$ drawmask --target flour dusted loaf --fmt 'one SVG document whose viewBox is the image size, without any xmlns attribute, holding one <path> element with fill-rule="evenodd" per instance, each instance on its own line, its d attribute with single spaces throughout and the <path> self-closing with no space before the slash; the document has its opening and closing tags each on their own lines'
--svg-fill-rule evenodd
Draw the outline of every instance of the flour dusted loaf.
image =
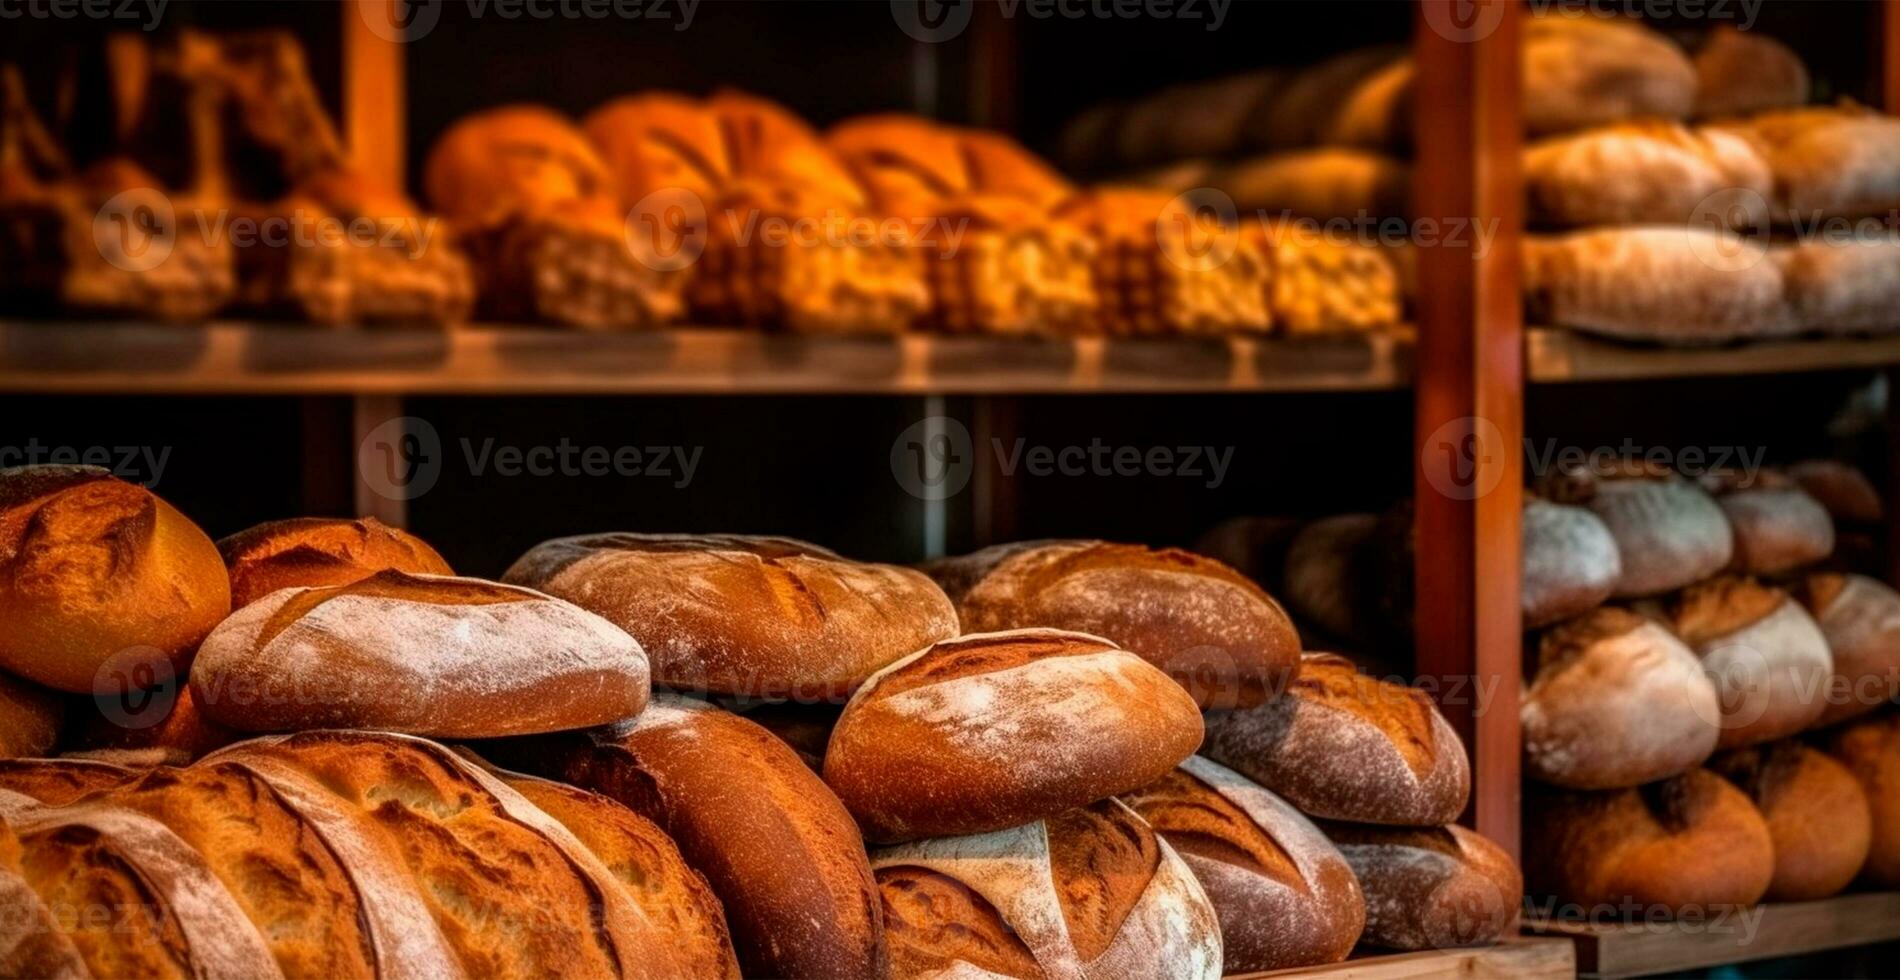
<svg viewBox="0 0 1900 980">
<path fill-rule="evenodd" d="M 1792 333 L 1798 329 L 1786 309 L 1783 273 L 1762 244 L 1724 227 L 1651 225 L 1595 229 L 1553 236 L 1527 236 L 1523 245 L 1523 276 L 1528 313 L 1535 321 L 1621 339 L 1685 345 L 1704 345 Z"/>
<path fill-rule="evenodd" d="M 550 540 L 534 547 L 507 571 L 504 581 L 541 590 L 597 613 L 634 636 L 653 659 L 655 682 L 679 690 L 762 698 L 843 700 L 879 667 L 957 633 L 956 612 L 940 589 L 921 573 L 893 566 L 851 561 L 813 544 L 777 537 L 658 535 L 612 533 Z"/>
<path fill-rule="evenodd" d="M 0 673 L 0 758 L 45 755 L 50 751 L 59 735 L 65 712 L 65 703 L 56 693 L 25 681 Z"/>
<path fill-rule="evenodd" d="M 897 976 L 1056 978 L 1099 980 L 1127 977 L 1216 978 L 1222 976 L 1222 937 L 1214 909 L 1186 864 L 1160 835 L 1122 804 L 1110 798 L 1024 825 L 980 835 L 930 840 L 877 849 L 872 857 Z"/>
<path fill-rule="evenodd" d="M 1622 608 L 1605 607 L 1549 629 L 1538 641 L 1534 672 L 1520 706 L 1526 775 L 1544 782 L 1576 789 L 1608 789 L 1634 786 L 1677 775 L 1702 764 L 1715 750 L 1722 725 L 1717 692 L 1696 655 L 1663 626 Z"/>
<path fill-rule="evenodd" d="M 1024 627 L 1052 627 L 1101 636 L 1144 659 L 1177 680 L 1203 708 L 1247 707 L 1265 702 L 1283 688 L 1298 664 L 1299 639 L 1285 611 L 1254 582 L 1218 561 L 1184 551 L 1093 541 L 1050 541 L 1001 545 L 927 568 L 957 591 L 954 600 L 965 632 L 993 632 Z"/>
<path fill-rule="evenodd" d="M 1610 225 L 1689 223 L 1699 214 L 1714 214 L 1732 231 L 1745 231 L 1766 225 L 1770 218 L 1768 202 L 1774 181 L 1766 163 L 1748 140 L 1721 130 L 1695 130 L 1673 123 L 1644 120 L 1543 140 L 1525 148 L 1523 162 L 1528 221 L 1536 225 L 1558 228 Z"/>
<path fill-rule="evenodd" d="M 1900 698 L 1900 594 L 1876 579 L 1858 574 L 1814 573 L 1794 585 L 1794 592 L 1819 627 L 1832 655 L 1832 674 L 1826 693 L 1826 706 L 1814 723 L 1815 727 L 1828 726 L 1872 712 Z"/>
<path fill-rule="evenodd" d="M 1731 472 L 1711 473 L 1702 482 L 1714 494 L 1733 531 L 1734 545 L 1729 571 L 1755 575 L 1777 575 L 1825 560 L 1834 550 L 1835 536 L 1832 520 L 1824 507 L 1807 494 L 1790 478 L 1777 472 L 1765 471 L 1750 475 Z"/>
<path fill-rule="evenodd" d="M 1555 474 L 1544 483 L 1544 494 L 1554 501 L 1585 505 L 1603 522 L 1615 540 L 1621 568 L 1612 596 L 1632 600 L 1662 594 L 1704 579 L 1726 569 L 1734 555 L 1733 532 L 1723 511 L 1703 489 L 1662 468 L 1612 465 L 1597 471 Z"/>
<path fill-rule="evenodd" d="M 1156 668 L 1100 637 L 1049 629 L 972 634 L 935 644 L 880 671 L 848 703 L 831 736 L 823 776 L 872 841 L 884 842 L 988 832 L 1026 823 L 1154 782 L 1195 751 L 1202 739 L 1202 720 L 1191 697 Z"/>
<path fill-rule="evenodd" d="M 676 842 L 690 866 L 705 877 L 722 903 L 744 975 L 796 978 L 885 977 L 891 972 L 877 894 L 858 829 L 837 799 L 788 746 L 758 725 L 706 703 L 662 693 L 639 717 L 610 728 L 483 744 L 479 751 L 500 763 L 599 792 L 658 824 Z"/>
<path fill-rule="evenodd" d="M 471 579 L 415 575 L 387 570 L 348 585 L 280 590 L 230 616 L 203 643 L 190 678 L 193 701 L 210 721 L 241 731 L 285 731 L 329 727 L 358 727 L 450 738 L 497 737 L 603 724 L 639 713 L 650 691 L 647 660 L 638 643 L 610 623 L 576 606 L 527 589 Z"/>
<path fill-rule="evenodd" d="M 1521 612 L 1524 629 L 1543 627 L 1593 610 L 1611 597 L 1622 574 L 1622 558 L 1615 538 L 1602 520 L 1586 508 L 1560 504 L 1531 495 L 1524 503 L 1521 527 Z"/>
<path fill-rule="evenodd" d="M 1713 908 L 1754 904 L 1766 893 L 1774 875 L 1774 845 L 1765 819 L 1746 795 L 1707 769 L 1696 769 L 1674 778 L 1636 788 L 1599 792 L 1541 790 L 1530 794 L 1526 812 L 1525 870 L 1530 898 L 1580 904 L 1589 912 L 1651 906 L 1702 911 Z"/>
<path fill-rule="evenodd" d="M 1516 921 L 1523 891 L 1523 874 L 1508 854 L 1487 838 L 1456 824 L 1439 827 L 1399 828 L 1329 822 L 1321 825 L 1355 873 L 1366 901 L 1366 927 L 1361 943 L 1398 950 L 1418 950 L 1494 944 L 1509 934 Z"/>
<path fill-rule="evenodd" d="M 1777 249 L 1774 254 L 1784 278 L 1791 315 L 1802 329 L 1832 335 L 1889 334 L 1900 328 L 1900 265 L 1900 238 L 1887 234 L 1861 234 L 1848 238 L 1824 235 Z"/>
<path fill-rule="evenodd" d="M 1365 903 L 1351 867 L 1318 828 L 1285 801 L 1229 769 L 1195 755 L 1161 780 L 1120 797 L 1180 855 L 1207 895 L 1221 924 L 1224 974 L 1283 969 L 1343 960 L 1358 940 L 1366 920 Z"/>
<path fill-rule="evenodd" d="M 454 575 L 449 565 L 430 545 L 413 535 L 370 518 L 351 520 L 322 518 L 300 518 L 264 523 L 219 541 L 217 545 L 230 571 L 233 607 L 240 608 L 282 588 L 346 585 L 387 569 L 426 575 Z"/>
<path fill-rule="evenodd" d="M 1889 889 L 1900 887 L 1900 787 L 1900 714 L 1886 713 L 1832 729 L 1817 740 L 1825 751 L 1848 767 L 1860 783 L 1870 805 L 1872 817 L 1870 847 L 1867 861 L 1862 870 L 1861 880 L 1872 887 Z"/>
<path fill-rule="evenodd" d="M 34 466 L 0 471 L 0 623 L 0 667 L 52 689 L 89 694 L 119 656 L 161 662 L 179 674 L 201 640 L 230 610 L 230 590 L 214 545 L 188 518 L 143 488 L 117 479 L 105 469 L 79 466 Z"/>
<path fill-rule="evenodd" d="M 1837 106 L 1804 106 L 1762 113 L 1726 126 L 1754 144 L 1770 165 L 1776 192 L 1772 200 L 1777 221 L 1806 226 L 1824 218 L 1883 217 L 1900 205 L 1900 120 L 1865 107 L 1847 103 Z"/>
<path fill-rule="evenodd" d="M 1694 64 L 1698 80 L 1694 114 L 1702 119 L 1744 116 L 1767 111 L 1803 105 L 1809 101 L 1812 83 L 1806 66 L 1798 55 L 1782 43 L 1760 31 L 1739 30 L 1725 24 L 1716 27 L 1695 51 Z"/>
<path fill-rule="evenodd" d="M 1722 707 L 1722 732 L 1718 744 L 1725 749 L 1754 745 L 1795 734 L 1809 727 L 1827 707 L 1827 689 L 1833 671 L 1831 651 L 1820 629 L 1800 604 L 1785 592 L 1746 578 L 1726 576 L 1690 587 L 1668 605 L 1675 632 L 1697 653 L 1714 681 Z"/>
<path fill-rule="evenodd" d="M 1728 779 L 1749 796 L 1762 813 L 1772 838 L 1775 861 L 1773 878 L 1764 899 L 1771 901 L 1809 901 L 1829 897 L 1845 889 L 1865 864 L 1871 843 L 1871 811 L 1867 796 L 1850 770 L 1825 754 L 1795 742 L 1785 741 L 1725 753 L 1710 762 L 1710 769 Z"/>
<path fill-rule="evenodd" d="M 1310 816 L 1363 823 L 1420 826 L 1450 823 L 1464 810 L 1470 790 L 1470 774 L 1463 744 L 1424 692 L 1362 674 L 1347 659 L 1329 654 L 1306 654 L 1298 676 L 1283 697 L 1257 708 L 1208 714 L 1205 755 L 1270 790 Z"/>
</svg>

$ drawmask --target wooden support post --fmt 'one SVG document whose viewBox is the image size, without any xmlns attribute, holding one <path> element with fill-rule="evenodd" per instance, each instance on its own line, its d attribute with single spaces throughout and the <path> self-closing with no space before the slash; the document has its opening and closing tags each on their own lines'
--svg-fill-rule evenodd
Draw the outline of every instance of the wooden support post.
<svg viewBox="0 0 1900 980">
<path fill-rule="evenodd" d="M 1522 643 L 1519 582 L 1523 458 L 1523 332 L 1518 276 L 1521 211 L 1520 4 L 1515 0 L 1422 0 L 1416 22 L 1416 199 L 1419 281 L 1416 404 L 1416 594 L 1417 668 L 1473 754 L 1474 795 L 1470 818 L 1476 829 L 1518 855 L 1520 810 L 1519 719 Z"/>
<path fill-rule="evenodd" d="M 395 528 L 408 527 L 408 501 L 431 487 L 443 464 L 438 440 L 426 439 L 406 426 L 389 424 L 404 418 L 404 407 L 400 396 L 358 396 L 351 399 L 352 415 L 350 453 L 352 463 L 354 511 L 360 516 L 371 516 Z"/>
</svg>

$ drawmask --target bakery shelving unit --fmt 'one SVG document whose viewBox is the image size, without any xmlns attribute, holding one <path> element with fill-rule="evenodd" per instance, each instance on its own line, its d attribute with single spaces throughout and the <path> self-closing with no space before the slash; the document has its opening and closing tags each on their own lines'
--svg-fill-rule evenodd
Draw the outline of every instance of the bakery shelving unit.
<svg viewBox="0 0 1900 980">
<path fill-rule="evenodd" d="M 1715 928 L 1703 924 L 1692 928 L 1665 922 L 1601 925 L 1531 921 L 1526 930 L 1538 935 L 1570 939 L 1575 945 L 1578 976 L 1603 980 L 1680 972 L 1749 961 L 1795 956 L 1837 949 L 1900 941 L 1900 893 L 1848 894 L 1820 901 L 1766 904 L 1750 911 L 1761 916 L 1753 925 L 1734 921 Z"/>
<path fill-rule="evenodd" d="M 1490 947 L 1435 950 L 1350 959 L 1342 964 L 1230 976 L 1227 980 L 1295 980 L 1302 977 L 1329 980 L 1428 980 L 1432 978 L 1466 978 L 1470 980 L 1557 980 L 1576 976 L 1576 966 L 1568 941 L 1518 937 Z"/>
</svg>

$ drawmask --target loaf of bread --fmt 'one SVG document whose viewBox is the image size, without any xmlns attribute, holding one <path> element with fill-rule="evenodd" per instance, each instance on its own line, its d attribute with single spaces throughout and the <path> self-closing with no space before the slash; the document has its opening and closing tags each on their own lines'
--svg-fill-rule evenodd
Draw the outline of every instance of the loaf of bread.
<svg viewBox="0 0 1900 980">
<path fill-rule="evenodd" d="M 1846 103 L 1838 106 L 1798 107 L 1769 112 L 1724 125 L 1754 144 L 1770 165 L 1776 192 L 1772 201 L 1778 221 L 1809 226 L 1823 218 L 1884 217 L 1900 205 L 1900 120 L 1862 106 Z"/>
<path fill-rule="evenodd" d="M 1120 797 L 1177 852 L 1203 888 L 1219 920 L 1223 946 L 1223 972 L 1230 975 L 1343 961 L 1358 940 L 1366 921 L 1366 906 L 1352 868 L 1313 823 L 1274 794 L 1204 757 L 1193 756 L 1160 781 Z"/>
<path fill-rule="evenodd" d="M 1298 665 L 1300 641 L 1286 612 L 1254 582 L 1214 560 L 1177 549 L 1088 541 L 1062 540 L 1000 545 L 926 568 L 951 590 L 964 632 L 983 633 L 1030 627 L 1050 627 L 1100 636 L 1150 662 L 1181 684 L 1201 707 L 1222 709 L 1260 705 L 1283 689 Z"/>
<path fill-rule="evenodd" d="M 1693 130 L 1676 123 L 1644 120 L 1542 140 L 1525 148 L 1522 165 L 1528 222 L 1551 228 L 1639 224 L 1685 224 L 1710 214 L 1727 230 L 1741 232 L 1765 226 L 1770 219 L 1768 200 L 1773 192 L 1773 179 L 1767 164 L 1749 141 L 1719 129 Z"/>
<path fill-rule="evenodd" d="M 1694 110 L 1697 93 L 1697 72 L 1683 51 L 1665 36 L 1633 20 L 1599 16 L 1594 13 L 1557 10 L 1526 20 L 1523 29 L 1523 111 L 1527 133 L 1534 137 L 1567 132 L 1640 118 L 1685 119 Z"/>
<path fill-rule="evenodd" d="M 1732 529 L 1735 544 L 1728 571 L 1754 575 L 1778 575 L 1822 561 L 1835 550 L 1834 524 L 1826 510 L 1788 477 L 1770 470 L 1750 475 L 1724 471 L 1706 475 L 1700 482 L 1715 495 Z"/>
<path fill-rule="evenodd" d="M 1523 627 L 1528 630 L 1543 627 L 1588 612 L 1606 602 L 1614 593 L 1622 572 L 1622 558 L 1615 539 L 1604 522 L 1587 508 L 1556 503 L 1533 495 L 1524 502 L 1521 527 L 1521 575 L 1520 592 Z"/>
<path fill-rule="evenodd" d="M 1095 188 L 1078 195 L 1054 211 L 1056 217 L 1077 227 L 1096 241 L 1093 276 L 1100 308 L 1096 320 L 1100 331 L 1112 336 L 1265 333 L 1272 325 L 1268 304 L 1269 272 L 1256 244 L 1184 199 L 1159 191 L 1134 188 Z"/>
<path fill-rule="evenodd" d="M 238 733 L 206 719 L 192 698 L 190 686 L 178 681 L 150 690 L 130 690 L 111 696 L 101 695 L 73 710 L 64 744 L 66 757 L 78 756 L 133 765 L 186 765 L 203 755 L 243 737 Z"/>
<path fill-rule="evenodd" d="M 116 788 L 136 780 L 147 769 L 87 759 L 62 757 L 54 759 L 24 759 L 0 760 L 0 788 L 29 797 L 49 806 L 63 806 L 95 793 Z"/>
<path fill-rule="evenodd" d="M 632 634 L 654 659 L 655 682 L 675 689 L 743 697 L 842 701 L 878 668 L 957 633 L 956 612 L 940 589 L 921 573 L 892 566 L 855 562 L 808 543 L 775 537 L 659 535 L 611 533 L 550 540 L 536 546 L 515 562 L 503 580 L 577 603 Z"/>
<path fill-rule="evenodd" d="M 787 745 L 753 722 L 705 703 L 660 693 L 641 716 L 612 728 L 482 745 L 481 753 L 505 764 L 590 789 L 615 800 L 656 823 L 677 842 L 688 863 L 708 880 L 723 905 L 742 971 L 748 976 L 807 978 L 888 976 L 890 965 L 877 894 L 858 829 L 836 798 Z"/>
<path fill-rule="evenodd" d="M 1875 888 L 1888 889 L 1900 887 L 1900 791 L 1895 788 L 1900 785 L 1900 714 L 1886 713 L 1835 728 L 1821 736 L 1819 743 L 1826 752 L 1845 765 L 1854 774 L 1866 795 L 1872 816 L 1870 850 L 1859 880 Z"/>
<path fill-rule="evenodd" d="M 477 580 L 386 571 L 347 585 L 288 589 L 276 592 L 234 614 L 207 637 L 190 672 L 192 698 L 210 721 L 241 731 L 294 731 L 325 727 L 365 728 L 449 738 L 497 737 L 600 725 L 635 715 L 645 706 L 650 688 L 647 658 L 637 642 L 607 621 L 566 602 L 530 590 Z"/>
<path fill-rule="evenodd" d="M 1825 727 L 1869 713 L 1900 698 L 1900 594 L 1882 582 L 1863 575 L 1815 572 L 1795 584 L 1794 592 L 1820 628 L 1831 653 L 1833 672 L 1826 690 L 1826 706 L 1814 722 L 1815 727 Z"/>
<path fill-rule="evenodd" d="M 1698 80 L 1694 114 L 1701 119 L 1747 116 L 1765 111 L 1804 105 L 1811 97 L 1811 81 L 1806 65 L 1797 54 L 1781 42 L 1757 30 L 1738 30 L 1726 24 L 1717 26 L 1695 51 L 1693 62 Z"/>
<path fill-rule="evenodd" d="M 1827 706 L 1827 689 L 1833 671 L 1831 651 L 1820 629 L 1800 604 L 1785 592 L 1744 577 L 1724 576 L 1690 587 L 1669 603 L 1674 631 L 1697 653 L 1714 681 L 1722 708 L 1721 749 L 1754 745 L 1796 734 L 1812 725 Z"/>
<path fill-rule="evenodd" d="M 1865 864 L 1871 843 L 1871 812 L 1867 797 L 1852 773 L 1839 762 L 1818 751 L 1790 740 L 1726 753 L 1711 761 L 1710 768 L 1745 792 L 1762 813 L 1772 838 L 1775 860 L 1773 878 L 1764 899 L 1771 901 L 1810 901 L 1829 897 L 1845 889 Z"/>
<path fill-rule="evenodd" d="M 1711 908 L 1754 904 L 1765 894 L 1774 876 L 1774 844 L 1764 817 L 1746 795 L 1707 769 L 1695 769 L 1677 777 L 1636 788 L 1599 792 L 1546 790 L 1530 793 L 1526 808 L 1524 852 L 1528 894 L 1533 901 L 1552 900 L 1578 904 L 1589 910 L 1659 907 L 1705 911 Z"/>
<path fill-rule="evenodd" d="M 1336 638 L 1354 645 L 1374 645 L 1390 632 L 1380 618 L 1372 592 L 1376 589 L 1375 558 L 1369 553 L 1379 540 L 1380 518 L 1373 514 L 1341 514 L 1314 521 L 1299 530 L 1288 549 L 1285 560 L 1284 585 L 1288 604 L 1302 621 L 1323 631 L 1316 639 Z"/>
<path fill-rule="evenodd" d="M 1659 595 L 1707 578 L 1728 567 L 1734 555 L 1734 534 L 1723 511 L 1703 489 L 1664 469 L 1633 465 L 1605 467 L 1602 471 L 1554 474 L 1542 483 L 1543 494 L 1553 501 L 1585 505 L 1602 521 L 1616 542 L 1621 572 L 1613 592 L 1615 598 L 1632 599 Z"/>
<path fill-rule="evenodd" d="M 1523 277 L 1529 316 L 1535 321 L 1621 339 L 1684 345 L 1702 345 L 1789 334 L 1799 329 L 1786 309 L 1783 274 L 1762 244 L 1731 231 L 1704 227 L 1638 226 L 1589 230 L 1557 236 L 1527 236 L 1523 245 Z"/>
<path fill-rule="evenodd" d="M 56 915 L 42 902 L 29 883 L 21 863 L 24 851 L 17 837 L 9 827 L 0 821 L 0 906 L 8 910 L 7 916 L 0 920 L 0 974 L 15 977 L 82 978 L 89 976 L 85 962 L 70 939 L 58 930 Z"/>
<path fill-rule="evenodd" d="M 1242 224 L 1242 240 L 1256 245 L 1268 269 L 1268 306 L 1274 325 L 1287 335 L 1366 331 L 1397 325 L 1402 318 L 1403 302 L 1397 271 L 1383 249 L 1361 242 L 1337 240 L 1337 236 L 1303 222 L 1268 218 Z"/>
<path fill-rule="evenodd" d="M 1409 212 L 1411 169 L 1402 161 L 1374 152 L 1342 147 L 1326 147 L 1269 154 L 1229 165 L 1209 175 L 1208 183 L 1228 194 L 1242 213 L 1288 214 L 1321 221 L 1407 216 Z"/>
<path fill-rule="evenodd" d="M 1341 143 L 1341 119 L 1364 120 L 1361 129 L 1372 130 L 1380 103 L 1373 96 L 1390 90 L 1390 82 L 1410 75 L 1410 60 L 1400 46 L 1382 46 L 1347 51 L 1294 73 L 1266 99 L 1256 105 L 1246 124 L 1254 144 L 1262 149 L 1283 150 Z M 1357 101 L 1363 107 L 1356 114 L 1348 109 Z M 1387 79 L 1387 85 L 1373 85 L 1373 79 Z"/>
<path fill-rule="evenodd" d="M 43 756 L 49 753 L 59 735 L 65 713 L 65 703 L 56 693 L 0 672 L 0 758 Z"/>
<path fill-rule="evenodd" d="M 1297 677 L 1284 696 L 1261 707 L 1207 715 L 1205 755 L 1267 788 L 1310 816 L 1363 823 L 1414 826 L 1450 823 L 1463 812 L 1470 792 L 1470 774 L 1464 746 L 1428 696 L 1421 691 L 1361 674 L 1347 659 L 1329 654 L 1306 654 Z"/>
<path fill-rule="evenodd" d="M 543 213 L 559 203 L 613 194 L 612 176 L 583 133 L 561 114 L 543 107 L 521 104 L 488 109 L 458 120 L 435 143 L 424 166 L 423 185 L 431 204 L 446 217 L 471 229 L 497 226 L 521 214 Z"/>
<path fill-rule="evenodd" d="M 120 481 L 103 468 L 76 466 L 34 466 L 0 471 L 0 623 L 0 666 L 26 679 L 67 692 L 92 693 L 101 670 L 123 651 L 143 651 L 180 671 L 201 641 L 230 610 L 229 584 L 214 545 L 188 518 L 142 487 Z"/>
<path fill-rule="evenodd" d="M 1695 654 L 1663 626 L 1622 608 L 1604 607 L 1550 629 L 1538 641 L 1533 674 L 1520 707 L 1526 775 L 1545 782 L 1575 789 L 1611 789 L 1635 786 L 1674 776 L 1702 764 L 1715 751 L 1722 719 L 1716 690 Z"/>
<path fill-rule="evenodd" d="M 821 773 L 830 737 L 842 712 L 842 707 L 831 703 L 764 702 L 735 699 L 721 699 L 720 706 L 764 728 L 789 746 L 813 772 Z"/>
<path fill-rule="evenodd" d="M 1773 253 L 1783 275 L 1792 317 L 1802 329 L 1833 335 L 1887 334 L 1899 327 L 1893 312 L 1900 299 L 1900 238 L 1885 234 L 1846 237 L 1825 235 L 1776 249 Z"/>
<path fill-rule="evenodd" d="M 1104 800 L 1025 825 L 974 836 L 928 840 L 879 849 L 872 855 L 897 977 L 1163 977 L 1214 980 L 1222 975 L 1222 936 L 1213 907 L 1187 866 L 1165 840 L 1125 806 L 1114 800 Z"/>
<path fill-rule="evenodd" d="M 1395 828 L 1327 821 L 1321 829 L 1335 843 L 1359 881 L 1367 905 L 1363 944 L 1401 950 L 1419 950 L 1494 944 L 1509 935 L 1516 921 L 1523 891 L 1523 874 L 1509 855 L 1489 839 L 1454 823 L 1441 827 Z"/>
<path fill-rule="evenodd" d="M 1162 672 L 1101 638 L 1049 628 L 975 634 L 941 642 L 880 670 L 852 697 L 834 729 L 824 762 L 824 777 L 872 841 L 888 842 L 989 832 L 1034 821 L 1114 794 L 1141 788 L 1166 774 L 1201 745 L 1202 722 L 1194 701 Z"/>
<path fill-rule="evenodd" d="M 1827 459 L 1801 461 L 1787 468 L 1787 474 L 1809 495 L 1822 504 L 1837 525 L 1874 525 L 1883 521 L 1884 507 L 1879 493 L 1861 470 L 1849 464 Z"/>
<path fill-rule="evenodd" d="M 355 519 L 301 518 L 269 522 L 220 540 L 217 545 L 230 571 L 233 606 L 239 609 L 281 588 L 347 585 L 387 569 L 417 574 L 446 576 L 455 574 L 447 563 L 428 543 L 400 529 L 390 527 L 372 518 Z"/>
</svg>

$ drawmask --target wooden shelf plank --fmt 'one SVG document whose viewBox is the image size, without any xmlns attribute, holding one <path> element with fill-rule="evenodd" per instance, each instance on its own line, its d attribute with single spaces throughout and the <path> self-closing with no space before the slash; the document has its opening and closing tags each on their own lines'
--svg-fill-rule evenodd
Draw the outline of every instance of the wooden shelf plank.
<svg viewBox="0 0 1900 980">
<path fill-rule="evenodd" d="M 1624 344 L 1556 328 L 1531 328 L 1526 336 L 1526 369 L 1531 382 L 1554 383 L 1704 376 L 1778 374 L 1837 370 L 1877 369 L 1900 364 L 1900 335 L 1862 338 L 1804 338 L 1756 342 L 1709 348 L 1670 348 Z"/>
<path fill-rule="evenodd" d="M 1596 925 L 1549 920 L 1526 920 L 1525 930 L 1541 936 L 1567 938 L 1575 942 L 1578 976 L 1608 979 L 1674 972 L 1900 940 L 1900 891 L 1842 896 L 1814 902 L 1767 904 L 1696 924 L 1666 922 Z"/>
<path fill-rule="evenodd" d="M 1262 980 L 1266 978 L 1322 978 L 1326 980 L 1488 980 L 1572 980 L 1576 976 L 1574 954 L 1569 941 L 1518 937 L 1494 946 L 1355 957 L 1342 963 L 1280 971 L 1230 976 L 1227 980 Z"/>
</svg>

